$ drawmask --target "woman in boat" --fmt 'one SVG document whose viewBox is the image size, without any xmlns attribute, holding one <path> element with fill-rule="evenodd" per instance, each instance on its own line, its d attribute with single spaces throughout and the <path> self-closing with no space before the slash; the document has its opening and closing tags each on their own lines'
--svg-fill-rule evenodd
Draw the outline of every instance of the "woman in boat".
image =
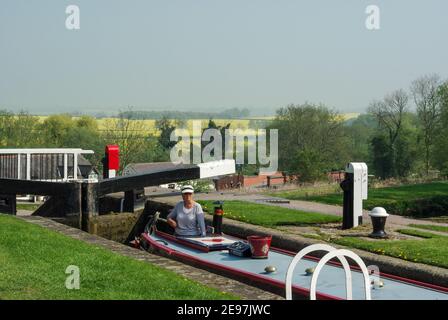
<svg viewBox="0 0 448 320">
<path fill-rule="evenodd" d="M 181 189 L 183 201 L 179 201 L 167 217 L 168 224 L 175 229 L 175 236 L 197 236 L 206 237 L 206 231 L 204 215 L 201 205 L 193 200 L 194 188 L 190 185 L 184 185 Z"/>
</svg>

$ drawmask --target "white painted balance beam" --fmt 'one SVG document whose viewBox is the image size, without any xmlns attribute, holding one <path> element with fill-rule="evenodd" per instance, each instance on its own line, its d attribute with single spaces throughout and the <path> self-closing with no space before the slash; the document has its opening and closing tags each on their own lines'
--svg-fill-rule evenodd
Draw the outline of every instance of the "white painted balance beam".
<svg viewBox="0 0 448 320">
<path fill-rule="evenodd" d="M 197 165 L 200 169 L 200 179 L 205 178 L 215 177 L 223 175 L 227 175 L 236 173 L 236 167 L 234 159 L 226 159 L 222 160 L 214 161 L 203 163 Z"/>
</svg>

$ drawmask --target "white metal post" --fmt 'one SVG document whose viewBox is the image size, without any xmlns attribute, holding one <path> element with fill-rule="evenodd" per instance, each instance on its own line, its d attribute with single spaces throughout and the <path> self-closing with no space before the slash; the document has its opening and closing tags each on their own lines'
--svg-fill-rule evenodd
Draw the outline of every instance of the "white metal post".
<svg viewBox="0 0 448 320">
<path fill-rule="evenodd" d="M 63 181 L 67 181 L 68 179 L 68 158 L 67 153 L 64 153 L 63 156 Z"/>
<path fill-rule="evenodd" d="M 21 175 L 21 154 L 19 153 L 16 155 L 18 156 L 17 160 L 18 158 L 17 163 L 17 179 L 20 179 Z"/>
<path fill-rule="evenodd" d="M 31 180 L 31 155 L 30 153 L 26 153 L 26 180 Z"/>
<path fill-rule="evenodd" d="M 73 153 L 73 168 L 74 172 L 73 177 L 74 180 L 77 180 L 77 173 L 78 165 L 78 161 L 77 157 L 78 155 L 77 153 Z"/>
</svg>

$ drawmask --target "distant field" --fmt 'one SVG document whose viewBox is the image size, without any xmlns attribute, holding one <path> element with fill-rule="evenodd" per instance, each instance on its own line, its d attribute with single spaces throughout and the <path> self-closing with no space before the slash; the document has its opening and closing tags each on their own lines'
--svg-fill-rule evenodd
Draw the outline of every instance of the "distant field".
<svg viewBox="0 0 448 320">
<path fill-rule="evenodd" d="M 276 116 L 262 116 L 256 117 L 250 117 L 239 119 L 231 119 L 213 118 L 213 121 L 219 126 L 224 126 L 231 122 L 231 129 L 249 129 L 250 122 L 253 120 L 255 121 L 260 120 L 274 120 Z M 155 128 L 156 120 L 152 119 L 148 119 L 146 120 L 132 120 L 140 123 L 143 128 L 143 132 L 155 135 L 158 135 L 158 132 Z M 102 118 L 97 119 L 99 130 L 104 130 L 111 126 L 109 124 L 118 118 Z M 200 121 L 203 128 L 207 126 L 209 119 L 186 119 L 187 129 L 191 131 L 193 128 L 193 121 Z M 356 113 L 347 113 L 345 114 L 341 114 L 341 119 L 344 120 L 355 118 L 360 114 Z M 42 121 L 46 119 L 49 116 L 36 116 Z M 78 117 L 73 117 L 74 120 Z"/>
<path fill-rule="evenodd" d="M 212 119 L 218 126 L 224 126 L 231 122 L 231 129 L 249 129 L 249 125 L 251 120 L 257 120 L 256 118 L 252 118 L 248 119 Z M 150 119 L 146 120 L 131 120 L 139 123 L 143 129 L 142 133 L 155 135 L 157 136 L 159 134 L 155 126 L 156 120 Z M 109 125 L 118 119 L 116 118 L 102 118 L 97 120 L 99 130 L 105 130 L 111 126 Z M 193 129 L 193 121 L 200 121 L 202 128 L 207 127 L 209 119 L 187 119 L 186 122 L 186 127 L 191 133 Z M 49 116 L 37 116 L 41 121 L 45 120 Z M 266 120 L 264 117 L 260 117 L 258 120 Z M 78 117 L 73 117 L 74 120 Z"/>
<path fill-rule="evenodd" d="M 342 115 L 344 119 L 344 120 L 348 120 L 356 118 L 361 114 L 359 113 L 344 113 L 346 114 L 342 114 Z"/>
</svg>

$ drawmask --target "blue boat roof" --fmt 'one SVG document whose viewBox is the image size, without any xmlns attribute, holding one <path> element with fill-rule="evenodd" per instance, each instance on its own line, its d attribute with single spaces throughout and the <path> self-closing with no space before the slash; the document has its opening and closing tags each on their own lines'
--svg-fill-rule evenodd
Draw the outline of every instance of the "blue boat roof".
<svg viewBox="0 0 448 320">
<path fill-rule="evenodd" d="M 271 250 L 267 259 L 256 259 L 234 256 L 229 254 L 227 250 L 222 250 L 206 252 L 187 247 L 177 243 L 171 242 L 165 238 L 152 234 L 150 237 L 170 249 L 216 264 L 240 270 L 255 275 L 260 276 L 279 281 L 284 283 L 288 267 L 294 256 Z M 448 295 L 447 293 L 388 278 L 382 278 L 384 285 L 382 288 L 376 288 L 371 290 L 372 300 L 448 300 Z M 345 274 L 343 268 L 328 264 L 322 270 L 318 278 L 317 292 L 345 299 Z M 297 264 L 293 278 L 293 286 L 301 287 L 309 290 L 312 277 L 305 273 L 306 268 L 316 268 L 317 262 L 313 260 L 304 258 Z M 353 269 L 352 273 L 353 289 L 353 299 L 364 299 L 364 285 L 362 273 Z M 265 273 L 265 266 L 275 266 L 277 270 L 275 273 Z"/>
</svg>

